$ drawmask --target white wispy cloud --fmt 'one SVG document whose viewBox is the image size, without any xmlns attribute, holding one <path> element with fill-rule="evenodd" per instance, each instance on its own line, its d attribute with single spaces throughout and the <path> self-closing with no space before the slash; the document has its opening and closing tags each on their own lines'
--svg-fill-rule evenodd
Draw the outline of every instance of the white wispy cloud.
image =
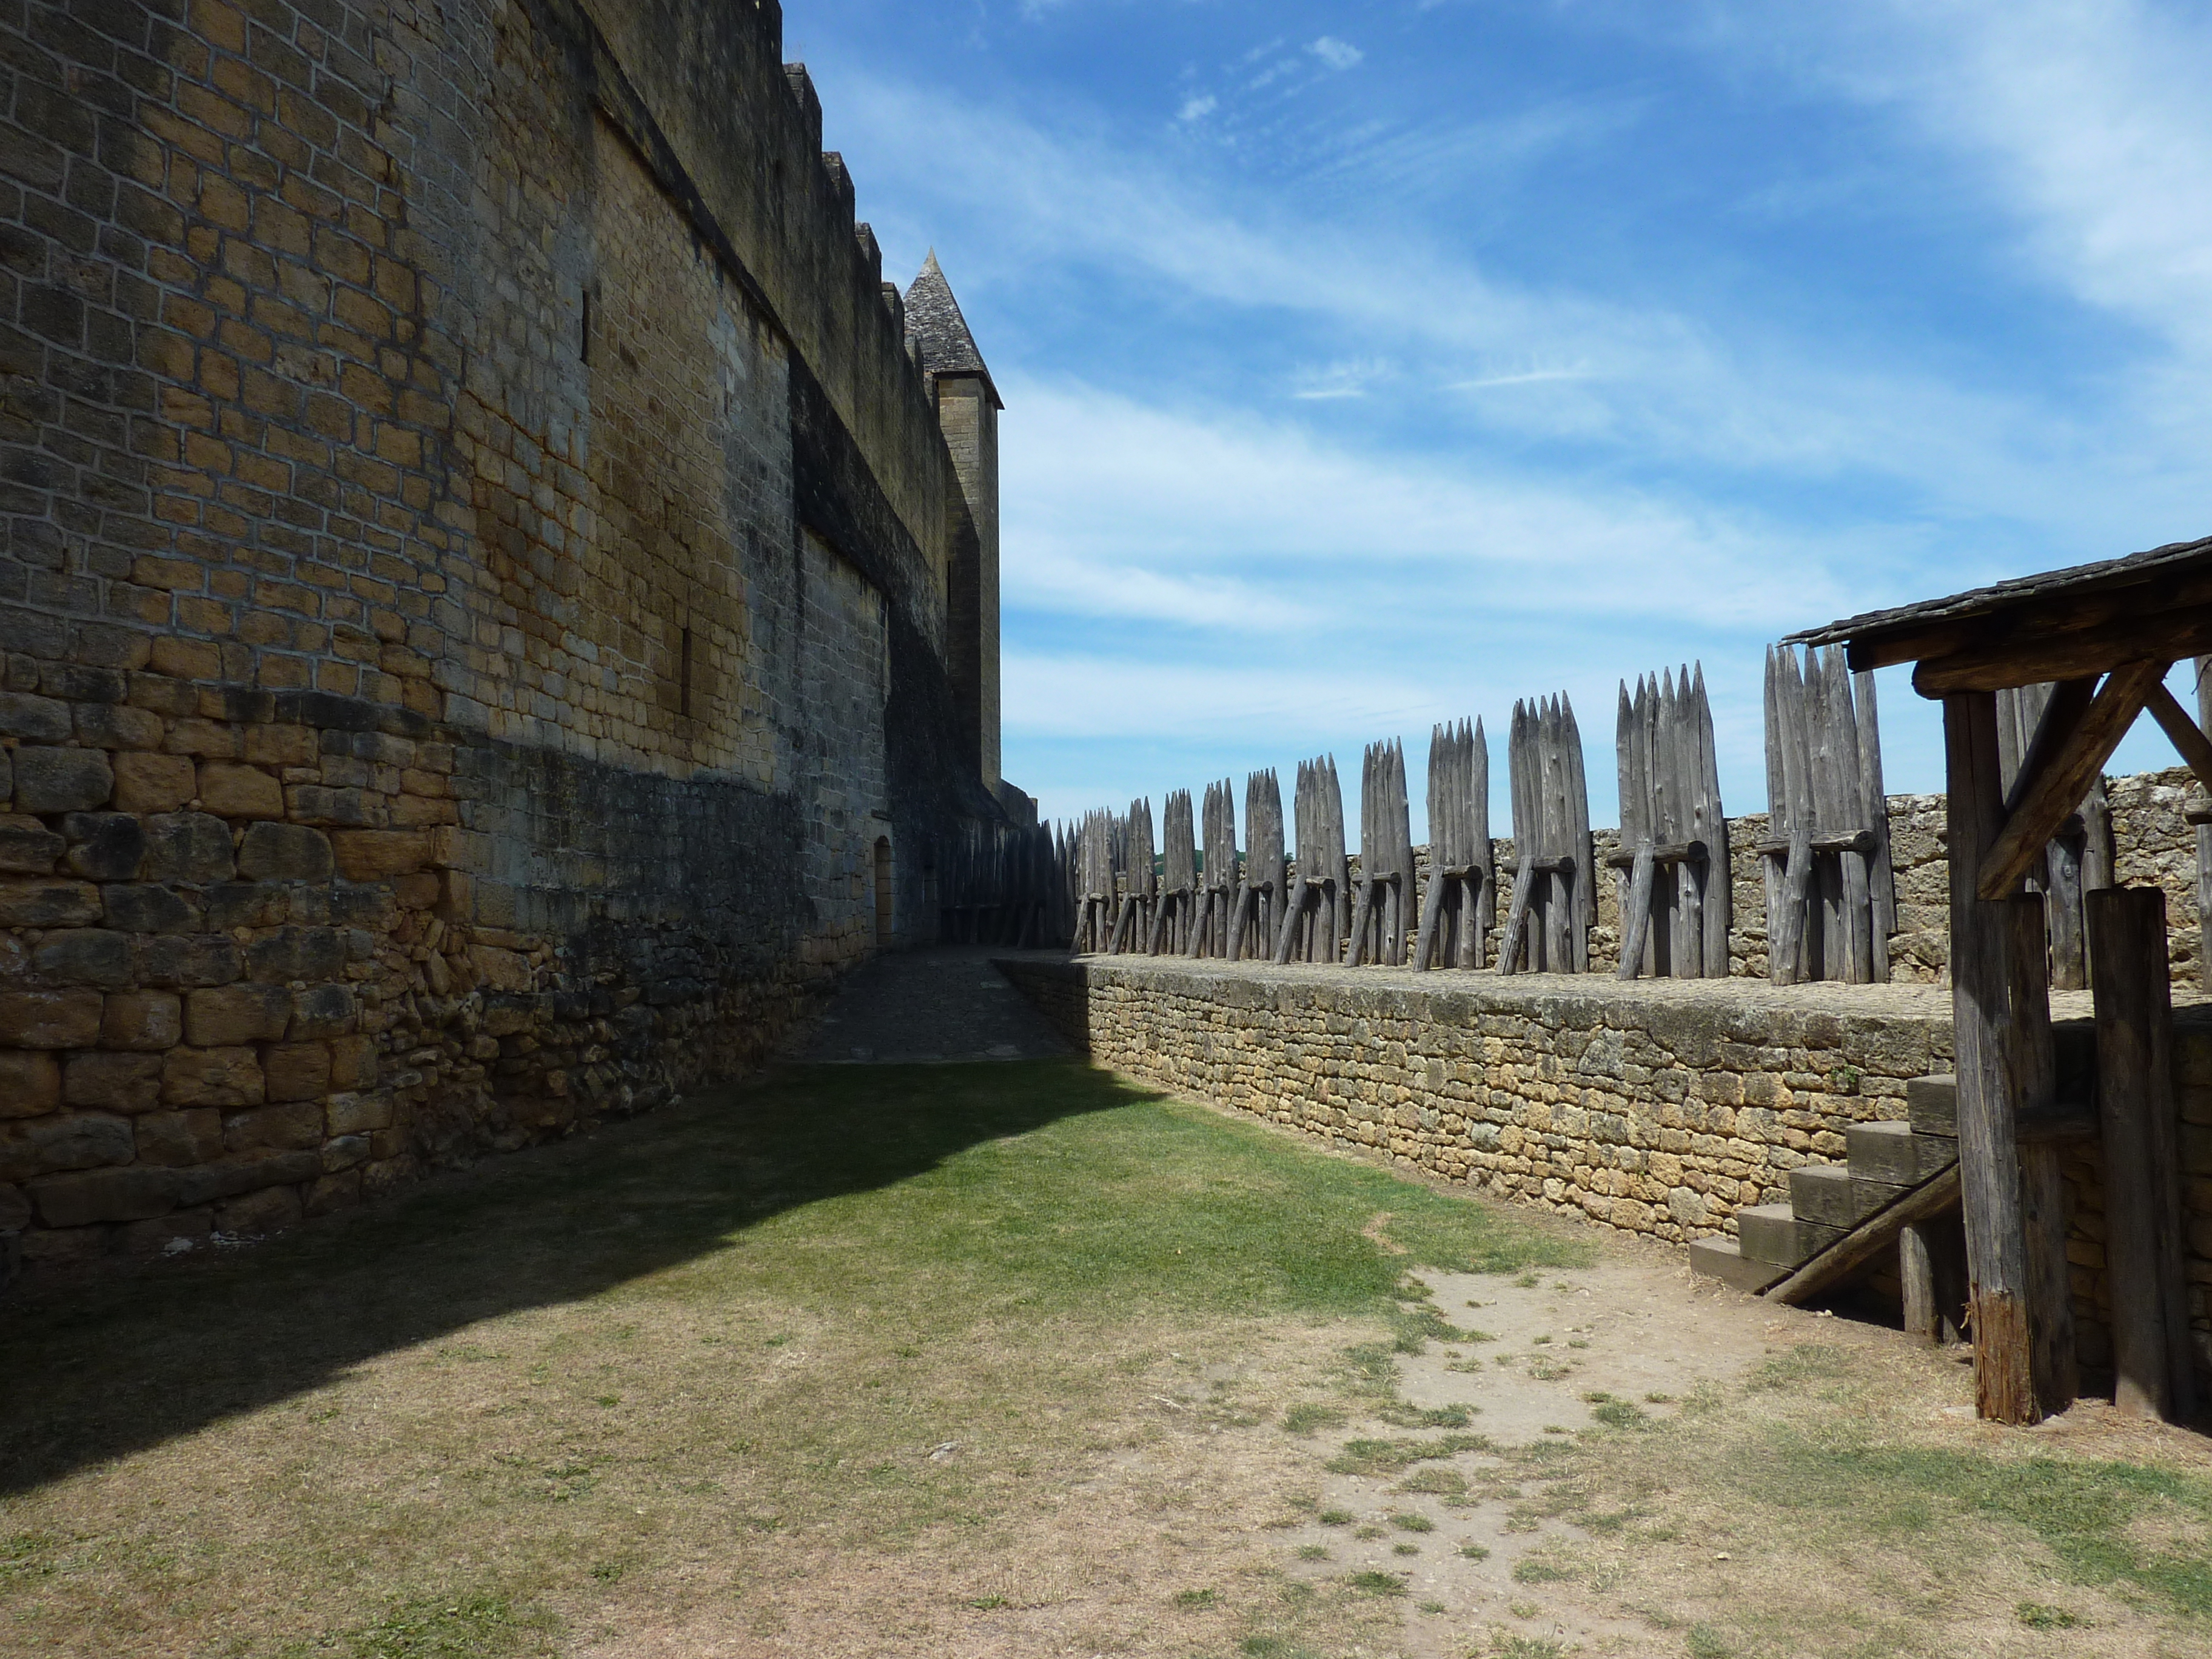
<svg viewBox="0 0 2212 1659">
<path fill-rule="evenodd" d="M 848 76 L 839 85 L 841 119 L 859 130 L 879 175 L 860 179 L 890 204 L 872 213 L 881 237 L 915 214 L 987 225 L 956 281 L 1030 284 L 1036 270 L 1091 270 L 1103 281 L 1142 283 L 1254 315 L 1270 307 L 1427 366 L 1437 391 L 1521 372 L 1528 362 L 1578 365 L 1577 374 L 1523 383 L 1523 394 L 1463 404 L 1470 416 L 1519 438 L 1569 441 L 1632 453 L 1642 466 L 1692 464 L 1736 474 L 1822 479 L 1868 475 L 1921 493 L 1923 514 L 2055 525 L 2086 554 L 2118 532 L 2081 492 L 2079 479 L 2107 462 L 2112 435 L 2063 408 L 1948 380 L 1916 362 L 1887 360 L 1860 342 L 1797 337 L 1741 316 L 1713 320 L 1556 285 L 1539 289 L 1504 279 L 1409 232 L 1352 223 L 1275 221 L 1264 204 L 1230 205 L 1188 177 L 1071 125 L 1051 133 L 1006 112 L 959 104 L 900 83 Z M 2192 498 L 2191 481 L 2128 458 L 2146 484 L 2136 502 L 2143 523 L 2166 521 Z M 910 239 L 918 246 L 945 238 L 918 222 Z"/>
<path fill-rule="evenodd" d="M 1565 686 L 1583 712 L 1596 811 L 1607 812 L 1613 678 L 1702 653 L 1720 729 L 1729 810 L 1760 805 L 1759 644 L 1793 627 L 2041 565 L 2126 551 L 2199 528 L 2212 441 L 2212 105 L 2195 85 L 2212 53 L 2212 21 L 2142 0 L 1915 3 L 1776 14 L 1739 0 L 1707 0 L 1694 42 L 1741 76 L 1790 77 L 1798 94 L 1869 108 L 1969 211 L 2011 228 L 2020 276 L 2113 324 L 2111 362 L 2074 383 L 1984 375 L 1904 345 L 1649 283 L 1527 276 L 1427 234 L 1419 215 L 1362 216 L 1360 198 L 1395 201 L 1577 145 L 1616 142 L 1645 112 L 1635 100 L 1553 102 L 1419 126 L 1382 109 L 1309 148 L 1297 185 L 1274 192 L 1188 163 L 1218 145 L 1251 76 L 1294 75 L 1309 88 L 1337 68 L 1319 49 L 1269 41 L 1181 105 L 1182 131 L 1146 115 L 1149 155 L 1075 109 L 1031 119 L 883 79 L 842 75 L 832 106 L 886 245 L 961 244 L 947 261 L 1011 403 L 1003 431 L 1009 757 L 1054 775 L 1053 811 L 1338 748 L 1462 712 L 1489 714 L 1495 740 L 1513 696 Z M 1125 375 L 1108 326 L 1095 357 L 1038 374 L 990 333 L 992 295 L 1079 308 L 1105 295 L 1255 337 L 1293 336 L 1264 369 L 1268 413 L 1238 408 L 1165 361 Z M 1892 784 L 1932 787 L 1941 771 L 1933 715 L 1900 684 L 1884 686 Z M 1623 0 L 1620 27 L 1687 37 Z M 1865 183 L 1812 173 L 1802 200 Z M 1315 179 L 1349 204 L 1316 213 Z M 2168 763 L 2132 742 L 2120 765 Z"/>
<path fill-rule="evenodd" d="M 1330 69 L 1340 71 L 1349 70 L 1363 61 L 1364 54 L 1360 49 L 1338 38 L 1324 35 L 1311 42 L 1307 50 Z"/>
<path fill-rule="evenodd" d="M 1002 428 L 1003 535 L 1023 556 L 1007 562 L 1003 580 L 1008 605 L 1074 615 L 1149 615 L 1194 629 L 1238 632 L 1246 623 L 1238 605 L 1191 605 L 1206 582 L 1270 598 L 1267 626 L 1304 624 L 1347 636 L 1403 629 L 1402 611 L 1345 603 L 1366 586 L 1419 600 L 1431 617 L 1595 620 L 1609 615 L 1771 635 L 1808 614 L 1847 607 L 1855 596 L 1848 573 L 1873 549 L 1870 538 L 1824 538 L 1626 489 L 1553 484 L 1504 469 L 1425 458 L 1368 454 L 1317 437 L 1300 425 L 1232 410 L 1160 408 L 1073 380 L 1008 380 L 1010 405 L 1020 412 Z"/>
</svg>

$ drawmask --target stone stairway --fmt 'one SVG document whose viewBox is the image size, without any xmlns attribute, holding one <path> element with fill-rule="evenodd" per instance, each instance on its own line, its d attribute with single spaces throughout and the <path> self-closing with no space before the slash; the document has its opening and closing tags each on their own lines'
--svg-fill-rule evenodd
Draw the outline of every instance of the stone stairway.
<svg viewBox="0 0 2212 1659">
<path fill-rule="evenodd" d="M 1736 1239 L 1718 1237 L 1694 1241 L 1689 1248 L 1692 1270 L 1751 1292 L 1764 1291 L 1957 1161 L 1955 1079 L 1942 1074 L 1913 1079 L 1907 1084 L 1908 1119 L 1849 1125 L 1846 1164 L 1807 1166 L 1790 1171 L 1790 1201 L 1740 1209 Z"/>
</svg>

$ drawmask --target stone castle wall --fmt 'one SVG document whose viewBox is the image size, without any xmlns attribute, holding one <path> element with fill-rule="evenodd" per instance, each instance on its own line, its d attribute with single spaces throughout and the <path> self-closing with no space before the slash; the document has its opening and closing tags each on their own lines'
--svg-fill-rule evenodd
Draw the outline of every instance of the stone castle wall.
<svg viewBox="0 0 2212 1659">
<path fill-rule="evenodd" d="M 35 1 L 8 15 L 0 262 L 0 1238 L 35 1263 L 259 1231 L 382 1192 L 432 1165 L 552 1134 L 762 1058 L 840 969 L 877 946 L 877 845 L 891 848 L 896 927 L 925 938 L 933 850 L 964 821 L 999 816 L 959 723 L 947 593 L 974 576 L 976 532 L 933 407 L 803 73 L 786 73 L 774 0 L 199 1 L 92 8 Z"/>
<path fill-rule="evenodd" d="M 1000 967 L 1079 1049 L 1115 1071 L 1509 1199 L 1673 1242 L 1734 1231 L 1739 1208 L 1786 1200 L 1791 1168 L 1844 1160 L 1850 1123 L 1904 1118 L 1906 1081 L 1951 1067 L 1949 994 L 1926 986 L 1764 986 L 1741 981 L 1645 981 L 1222 965 L 1102 957 L 1064 964 L 1010 959 Z M 2212 1005 L 2180 1009 L 2175 1059 L 2184 1120 L 2191 1319 L 2203 1364 L 2212 1369 Z M 2064 1158 L 2079 1347 L 2087 1365 L 2109 1364 L 2109 1286 L 2105 1278 L 2102 1158 L 2094 1141 L 2069 1143 Z M 2062 1079 L 2087 1065 L 2088 994 L 2057 995 Z"/>
</svg>

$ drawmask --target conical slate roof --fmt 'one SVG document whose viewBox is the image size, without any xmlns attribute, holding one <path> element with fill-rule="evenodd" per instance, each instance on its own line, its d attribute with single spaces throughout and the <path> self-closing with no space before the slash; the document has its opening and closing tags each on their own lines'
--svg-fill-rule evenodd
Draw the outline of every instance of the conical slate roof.
<svg viewBox="0 0 2212 1659">
<path fill-rule="evenodd" d="M 932 249 L 918 276 L 905 293 L 904 302 L 908 331 L 921 343 L 925 370 L 933 378 L 945 375 L 975 375 L 984 380 L 994 404 L 1004 407 L 959 306 Z"/>
</svg>

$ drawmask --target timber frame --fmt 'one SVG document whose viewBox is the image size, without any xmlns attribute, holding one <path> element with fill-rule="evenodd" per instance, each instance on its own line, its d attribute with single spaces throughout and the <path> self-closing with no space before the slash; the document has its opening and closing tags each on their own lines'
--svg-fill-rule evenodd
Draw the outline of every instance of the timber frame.
<svg viewBox="0 0 2212 1659">
<path fill-rule="evenodd" d="M 2061 1182 L 2052 1146 L 2020 1135 L 2021 1119 L 2050 1112 L 2056 1093 L 2043 898 L 2021 888 L 2138 717 L 2150 712 L 2200 781 L 2212 789 L 2212 744 L 2162 684 L 2173 662 L 2212 653 L 2212 538 L 1844 620 L 1793 636 L 1792 643 L 1845 646 L 1851 672 L 1912 663 L 1915 690 L 1944 706 L 1951 876 L 1951 944 L 1961 1204 L 1967 1238 L 1978 1412 L 1985 1419 L 2028 1425 L 2068 1407 L 2076 1393 Z M 2120 949 L 2124 915 L 2138 935 L 2150 923 L 2108 905 L 2090 924 L 2113 937 L 2113 972 L 2094 966 L 2100 1036 L 2100 1103 L 2108 1179 L 2136 1188 L 2111 1194 L 2113 1211 L 2136 1199 L 2151 1230 L 2136 1255 L 2132 1285 L 2115 1283 L 2113 1304 L 2123 1405 L 2133 1389 L 2164 1415 L 2188 1413 L 2191 1371 L 2172 1349 L 2167 1321 L 2181 1267 L 2178 1239 L 2168 1237 L 2179 1175 L 2170 1149 L 2171 1082 L 2160 1074 L 2167 1005 L 2161 903 L 2155 945 Z M 2056 682 L 2008 790 L 2000 754 L 1997 693 Z"/>
</svg>

